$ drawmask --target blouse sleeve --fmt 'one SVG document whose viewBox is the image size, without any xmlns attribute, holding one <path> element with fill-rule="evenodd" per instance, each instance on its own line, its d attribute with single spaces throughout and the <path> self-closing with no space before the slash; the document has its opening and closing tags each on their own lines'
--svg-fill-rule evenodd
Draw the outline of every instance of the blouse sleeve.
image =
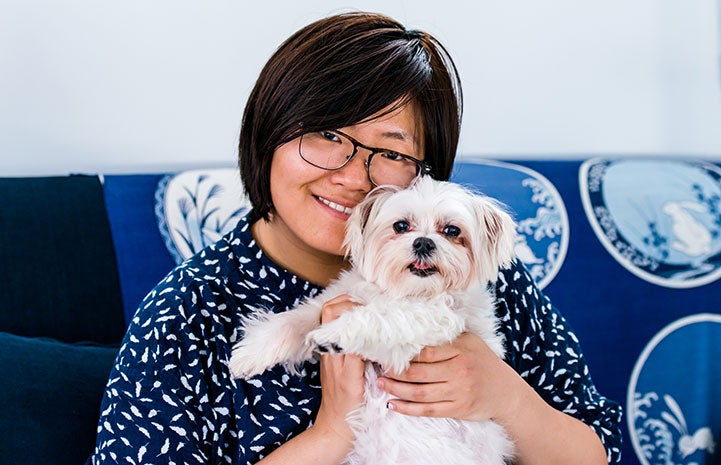
<svg viewBox="0 0 721 465">
<path fill-rule="evenodd" d="M 580 343 L 566 320 L 541 292 L 521 263 L 515 263 L 510 269 L 501 271 L 497 285 L 498 313 L 503 323 L 502 327 L 506 337 L 507 361 L 536 391 L 551 406 L 576 418 L 588 425 L 598 434 L 606 450 L 609 465 L 620 463 L 621 445 L 621 405 L 602 396 L 596 389 L 582 353 Z"/>
<path fill-rule="evenodd" d="M 227 415 L 230 410 L 232 399 L 222 392 L 212 390 L 222 372 L 210 372 L 212 364 L 203 362 L 218 355 L 213 345 L 215 327 L 210 314 L 197 306 L 196 302 L 213 302 L 213 297 L 204 295 L 203 289 L 195 289 L 181 294 L 172 286 L 165 287 L 161 284 L 145 299 L 128 330 L 111 373 L 101 406 L 96 448 L 88 463 L 95 464 L 123 463 L 128 464 L 200 464 L 212 462 L 218 445 L 229 447 L 222 441 L 231 423 Z"/>
</svg>

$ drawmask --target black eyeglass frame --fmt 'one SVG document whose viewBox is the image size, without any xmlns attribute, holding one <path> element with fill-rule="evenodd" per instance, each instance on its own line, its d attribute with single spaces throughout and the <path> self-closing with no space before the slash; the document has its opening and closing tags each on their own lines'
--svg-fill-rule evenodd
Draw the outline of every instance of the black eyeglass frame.
<svg viewBox="0 0 721 465">
<path fill-rule="evenodd" d="M 370 153 L 365 163 L 364 163 L 368 177 L 373 186 L 378 186 L 373 179 L 370 173 L 370 167 L 372 159 L 376 154 L 389 153 L 410 161 L 416 165 L 416 173 L 415 177 L 429 175 L 432 169 L 430 165 L 414 157 L 389 149 L 369 146 L 362 143 L 345 133 L 339 130 L 326 130 L 325 132 L 336 133 L 348 139 L 353 145 L 353 151 L 340 166 L 332 168 L 325 167 L 315 164 L 304 157 L 302 151 L 302 139 L 304 135 L 309 133 L 300 134 L 299 148 L 298 152 L 300 157 L 306 162 L 315 167 L 328 171 L 335 171 L 341 169 L 349 163 L 355 156 L 358 152 L 359 147 L 369 151 Z M 325 131 L 315 131 L 318 132 L 323 132 Z"/>
</svg>

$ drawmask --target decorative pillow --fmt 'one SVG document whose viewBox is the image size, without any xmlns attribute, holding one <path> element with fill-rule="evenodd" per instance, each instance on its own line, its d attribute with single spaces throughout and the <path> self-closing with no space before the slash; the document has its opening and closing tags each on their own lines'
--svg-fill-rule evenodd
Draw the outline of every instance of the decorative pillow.
<svg viewBox="0 0 721 465">
<path fill-rule="evenodd" d="M 239 218 L 246 214 L 250 207 L 249 202 L 245 199 L 237 168 L 217 168 L 189 171 L 166 175 L 105 175 L 105 196 L 116 253 L 121 286 L 126 324 L 130 322 L 138 306 L 146 294 L 176 265 L 219 238 L 235 226 Z"/>
<path fill-rule="evenodd" d="M 94 447 L 101 398 L 118 348 L 71 344 L 45 339 L 23 337 L 0 332 L 0 449 L 2 453 L 1 463 L 77 465 L 85 462 Z"/>
<path fill-rule="evenodd" d="M 120 343 L 124 333 L 121 296 L 113 245 L 99 176 L 73 176 L 0 178 L 0 264 L 2 271 L 0 282 L 0 331 L 31 337 L 49 337 L 68 342 L 91 341 L 106 344 Z"/>
</svg>

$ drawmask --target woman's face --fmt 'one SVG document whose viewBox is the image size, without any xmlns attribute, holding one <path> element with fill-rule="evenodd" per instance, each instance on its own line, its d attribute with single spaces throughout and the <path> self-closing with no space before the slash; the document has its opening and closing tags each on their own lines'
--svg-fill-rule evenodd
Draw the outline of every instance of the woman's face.
<svg viewBox="0 0 721 465">
<path fill-rule="evenodd" d="M 302 269 L 315 262 L 333 259 L 343 255 L 342 245 L 346 221 L 352 208 L 361 201 L 372 188 L 365 165 L 370 151 L 360 148 L 352 160 L 341 169 L 333 171 L 324 170 L 311 165 L 299 156 L 299 137 L 276 149 L 270 167 L 271 194 L 275 210 L 270 222 L 260 226 L 256 239 L 269 256 L 288 269 L 303 276 Z M 384 148 L 423 159 L 422 134 L 418 134 L 416 115 L 413 105 L 406 105 L 388 115 L 359 124 L 342 128 L 326 128 L 330 130 L 338 129 L 367 146 Z"/>
</svg>

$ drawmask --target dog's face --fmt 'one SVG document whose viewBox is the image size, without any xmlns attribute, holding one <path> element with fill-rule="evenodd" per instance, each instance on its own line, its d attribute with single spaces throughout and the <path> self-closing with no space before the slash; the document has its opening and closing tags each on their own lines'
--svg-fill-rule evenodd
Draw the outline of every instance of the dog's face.
<svg viewBox="0 0 721 465">
<path fill-rule="evenodd" d="M 464 289 L 475 283 L 495 282 L 499 268 L 509 265 L 514 256 L 515 224 L 509 215 L 493 199 L 473 194 L 461 186 L 424 177 L 419 179 L 405 190 L 381 187 L 371 192 L 365 200 L 354 209 L 347 226 L 346 248 L 354 265 L 366 279 L 397 295 L 435 295 L 445 290 Z"/>
</svg>

